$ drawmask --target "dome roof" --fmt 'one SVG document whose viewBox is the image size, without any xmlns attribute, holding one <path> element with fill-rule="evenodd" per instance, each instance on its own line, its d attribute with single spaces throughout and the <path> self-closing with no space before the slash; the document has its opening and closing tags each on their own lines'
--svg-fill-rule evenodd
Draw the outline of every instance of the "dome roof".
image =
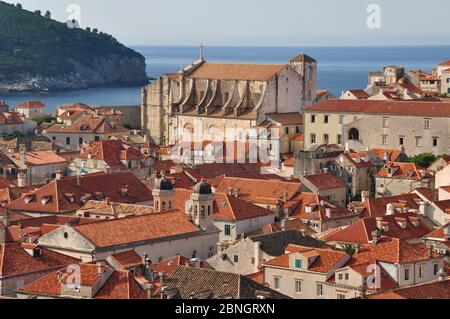
<svg viewBox="0 0 450 319">
<path fill-rule="evenodd" d="M 154 188 L 160 190 L 173 190 L 173 185 L 171 181 L 164 176 L 160 177 L 162 178 L 156 180 Z"/>
<path fill-rule="evenodd" d="M 194 193 L 197 194 L 204 195 L 208 195 L 212 194 L 212 190 L 211 186 L 202 180 L 203 181 L 201 181 L 195 185 L 194 189 Z"/>
</svg>

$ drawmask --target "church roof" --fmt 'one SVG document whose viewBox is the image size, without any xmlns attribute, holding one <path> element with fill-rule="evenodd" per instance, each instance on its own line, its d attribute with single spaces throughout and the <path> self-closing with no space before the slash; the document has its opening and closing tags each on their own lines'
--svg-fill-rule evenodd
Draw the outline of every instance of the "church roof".
<svg viewBox="0 0 450 319">
<path fill-rule="evenodd" d="M 267 81 L 286 67 L 286 64 L 251 64 L 229 63 L 215 63 L 207 62 L 194 71 L 190 77 L 196 79 L 211 79 L 232 80 Z"/>
</svg>

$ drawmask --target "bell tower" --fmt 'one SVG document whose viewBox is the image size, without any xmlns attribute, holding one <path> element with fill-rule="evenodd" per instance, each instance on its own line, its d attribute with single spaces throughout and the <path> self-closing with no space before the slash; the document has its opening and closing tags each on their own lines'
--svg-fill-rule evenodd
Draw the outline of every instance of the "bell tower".
<svg viewBox="0 0 450 319">
<path fill-rule="evenodd" d="M 208 229 L 213 223 L 213 217 L 214 197 L 211 186 L 202 180 L 194 188 L 194 190 L 190 197 L 192 205 L 192 211 L 191 213 L 193 222 L 202 229 Z"/>
<path fill-rule="evenodd" d="M 155 186 L 152 191 L 152 193 L 154 200 L 154 212 L 159 213 L 169 211 L 174 208 L 173 203 L 174 196 L 175 192 L 174 191 L 172 182 L 162 175 L 162 177 L 155 182 Z"/>
</svg>

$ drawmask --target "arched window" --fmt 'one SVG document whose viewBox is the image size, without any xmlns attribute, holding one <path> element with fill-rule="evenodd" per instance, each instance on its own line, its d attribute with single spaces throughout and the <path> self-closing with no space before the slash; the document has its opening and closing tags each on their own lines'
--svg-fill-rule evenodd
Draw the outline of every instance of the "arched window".
<svg viewBox="0 0 450 319">
<path fill-rule="evenodd" d="M 358 141 L 359 139 L 359 132 L 356 128 L 352 128 L 349 130 L 349 134 L 348 139 L 351 140 Z"/>
</svg>

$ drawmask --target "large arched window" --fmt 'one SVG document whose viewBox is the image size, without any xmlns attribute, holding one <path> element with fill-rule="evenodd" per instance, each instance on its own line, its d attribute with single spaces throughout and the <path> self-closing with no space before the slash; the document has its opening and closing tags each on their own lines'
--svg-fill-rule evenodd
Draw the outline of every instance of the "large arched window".
<svg viewBox="0 0 450 319">
<path fill-rule="evenodd" d="M 359 132 L 356 128 L 352 128 L 349 130 L 349 134 L 348 139 L 351 140 L 358 141 L 359 139 Z"/>
</svg>

